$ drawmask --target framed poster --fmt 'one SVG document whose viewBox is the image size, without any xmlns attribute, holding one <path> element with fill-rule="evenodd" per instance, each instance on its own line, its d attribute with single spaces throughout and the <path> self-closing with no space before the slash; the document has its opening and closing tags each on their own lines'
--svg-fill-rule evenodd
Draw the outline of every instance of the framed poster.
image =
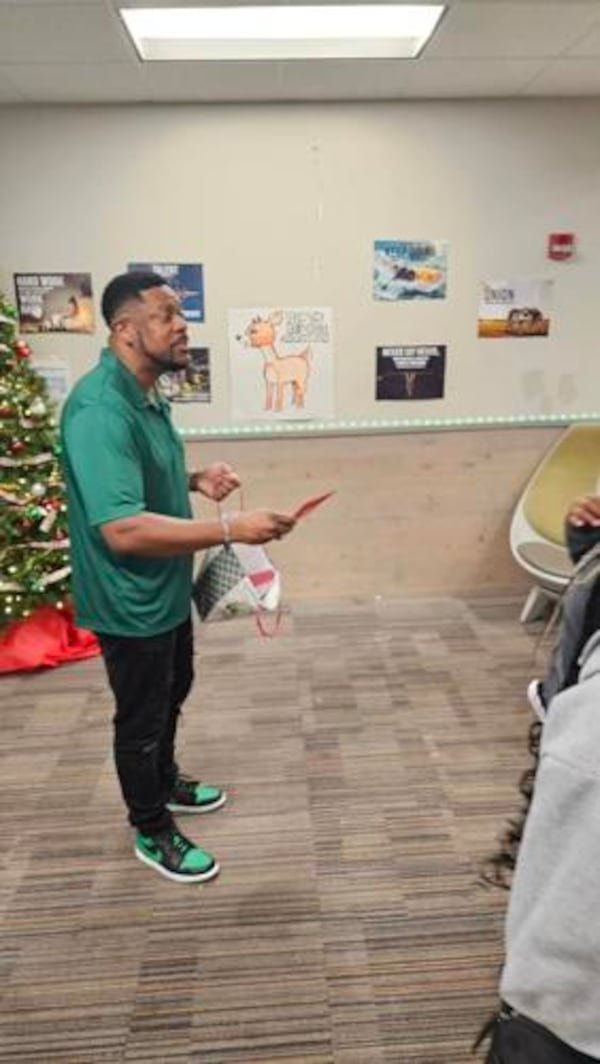
<svg viewBox="0 0 600 1064">
<path fill-rule="evenodd" d="M 382 346 L 376 348 L 376 400 L 417 400 L 440 399 L 444 396 L 446 353 L 446 345 L 414 345 L 412 346 Z"/>
<path fill-rule="evenodd" d="M 443 241 L 426 240 L 414 241 L 376 240 L 374 248 L 373 298 L 377 300 L 395 301 L 421 299 L 435 300 L 445 298 L 447 285 L 447 243 Z"/>
<path fill-rule="evenodd" d="M 94 332 L 95 324 L 92 292 L 91 275 L 86 273 L 20 273 L 14 275 L 14 279 L 20 329 L 24 333 L 65 332 L 90 334 Z"/>
<path fill-rule="evenodd" d="M 232 309 L 229 313 L 229 343 L 231 376 L 232 416 L 234 420 L 299 420 L 333 417 L 333 370 L 332 315 L 330 308 L 318 307 L 299 307 L 277 308 L 263 307 Z"/>
<path fill-rule="evenodd" d="M 183 315 L 188 322 L 203 322 L 205 318 L 203 273 L 203 266 L 199 264 L 145 263 L 129 263 L 127 268 L 128 272 L 148 272 L 155 273 L 164 278 L 165 282 L 175 291 L 180 300 Z"/>
<path fill-rule="evenodd" d="M 519 338 L 548 337 L 550 329 L 550 310 L 553 292 L 553 281 L 536 279 L 515 279 L 511 281 L 484 282 L 478 317 L 478 337 L 483 338 Z"/>
<path fill-rule="evenodd" d="M 210 350 L 206 347 L 192 347 L 189 351 L 189 362 L 185 369 L 162 375 L 159 379 L 160 390 L 172 402 L 192 402 L 211 403 Z"/>
</svg>

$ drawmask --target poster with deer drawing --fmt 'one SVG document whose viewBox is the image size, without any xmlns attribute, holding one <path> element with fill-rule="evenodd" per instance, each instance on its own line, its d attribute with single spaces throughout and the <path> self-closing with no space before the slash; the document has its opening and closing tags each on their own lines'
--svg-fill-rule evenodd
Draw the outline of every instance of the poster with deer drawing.
<svg viewBox="0 0 600 1064">
<path fill-rule="evenodd" d="M 229 311 L 229 335 L 232 417 L 233 421 L 260 421 L 325 419 L 333 416 L 333 377 L 332 316 L 330 308 L 312 307 L 280 308 L 272 307 L 233 309 Z"/>
</svg>

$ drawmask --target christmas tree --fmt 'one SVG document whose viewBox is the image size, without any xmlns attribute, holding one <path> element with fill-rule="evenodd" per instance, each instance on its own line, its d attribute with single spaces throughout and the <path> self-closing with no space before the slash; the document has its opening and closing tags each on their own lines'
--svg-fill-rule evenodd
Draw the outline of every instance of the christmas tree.
<svg viewBox="0 0 600 1064">
<path fill-rule="evenodd" d="M 60 465 L 55 412 L 44 381 L 35 371 L 30 362 L 31 349 L 18 337 L 15 308 L 0 294 L 0 630 L 11 622 L 28 617 L 40 606 L 54 606 L 62 610 L 65 605 L 70 574 L 65 502 Z"/>
</svg>

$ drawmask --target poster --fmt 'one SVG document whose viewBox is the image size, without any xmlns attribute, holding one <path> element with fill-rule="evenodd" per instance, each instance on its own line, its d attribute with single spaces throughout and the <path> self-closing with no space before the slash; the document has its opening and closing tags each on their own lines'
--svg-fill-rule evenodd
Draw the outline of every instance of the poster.
<svg viewBox="0 0 600 1064">
<path fill-rule="evenodd" d="M 64 401 L 69 391 L 69 375 L 67 365 L 63 363 L 55 362 L 42 363 L 32 362 L 32 367 L 37 374 L 44 379 L 51 399 L 58 404 Z"/>
<path fill-rule="evenodd" d="M 204 301 L 203 268 L 201 264 L 183 264 L 149 263 L 128 263 L 128 272 L 150 272 L 155 273 L 164 278 L 166 283 L 175 291 L 180 300 L 182 310 L 185 320 L 191 323 L 204 322 Z"/>
<path fill-rule="evenodd" d="M 91 275 L 86 273 L 21 273 L 14 275 L 15 290 L 18 310 L 20 331 L 24 333 L 59 332 L 84 333 L 94 333 L 94 312 L 92 294 Z"/>
<path fill-rule="evenodd" d="M 189 351 L 189 362 L 185 369 L 162 375 L 159 379 L 160 388 L 165 397 L 172 402 L 200 402 L 207 403 L 211 402 L 210 357 L 209 347 L 192 347 Z"/>
<path fill-rule="evenodd" d="M 440 299 L 446 297 L 447 277 L 447 242 L 426 240 L 412 241 L 376 240 L 374 246 L 373 297 L 378 300 L 396 301 L 418 299 Z"/>
<path fill-rule="evenodd" d="M 315 307 L 277 308 L 264 307 L 233 309 L 229 312 L 229 342 L 233 420 L 301 420 L 333 417 L 333 370 L 332 315 L 330 308 Z"/>
<path fill-rule="evenodd" d="M 484 282 L 478 320 L 478 337 L 483 338 L 515 338 L 548 337 L 550 328 L 550 312 L 553 290 L 553 281 L 536 279 L 515 279 L 511 281 Z"/>
<path fill-rule="evenodd" d="M 384 346 L 376 348 L 376 400 L 426 400 L 443 398 L 444 394 L 446 351 L 446 345 L 415 345 L 413 346 Z"/>
</svg>

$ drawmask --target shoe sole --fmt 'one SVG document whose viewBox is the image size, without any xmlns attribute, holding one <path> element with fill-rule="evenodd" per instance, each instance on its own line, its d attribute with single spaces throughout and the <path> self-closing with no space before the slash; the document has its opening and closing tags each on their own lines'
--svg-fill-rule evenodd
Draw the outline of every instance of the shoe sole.
<svg viewBox="0 0 600 1064">
<path fill-rule="evenodd" d="M 180 874 L 171 871 L 165 868 L 136 848 L 134 848 L 135 855 L 139 860 L 160 873 L 164 876 L 173 881 L 181 883 L 193 883 L 206 882 L 216 877 L 219 873 L 220 867 L 216 861 L 206 872 L 190 874 Z"/>
<path fill-rule="evenodd" d="M 213 812 L 223 807 L 227 800 L 227 796 L 224 791 L 218 799 L 212 803 L 200 806 L 186 805 L 168 802 L 166 807 L 170 812 L 184 814 L 205 814 Z"/>
<path fill-rule="evenodd" d="M 529 683 L 527 690 L 527 699 L 531 708 L 539 721 L 544 724 L 547 714 L 547 708 L 542 701 L 539 695 L 539 680 L 535 679 Z"/>
</svg>

